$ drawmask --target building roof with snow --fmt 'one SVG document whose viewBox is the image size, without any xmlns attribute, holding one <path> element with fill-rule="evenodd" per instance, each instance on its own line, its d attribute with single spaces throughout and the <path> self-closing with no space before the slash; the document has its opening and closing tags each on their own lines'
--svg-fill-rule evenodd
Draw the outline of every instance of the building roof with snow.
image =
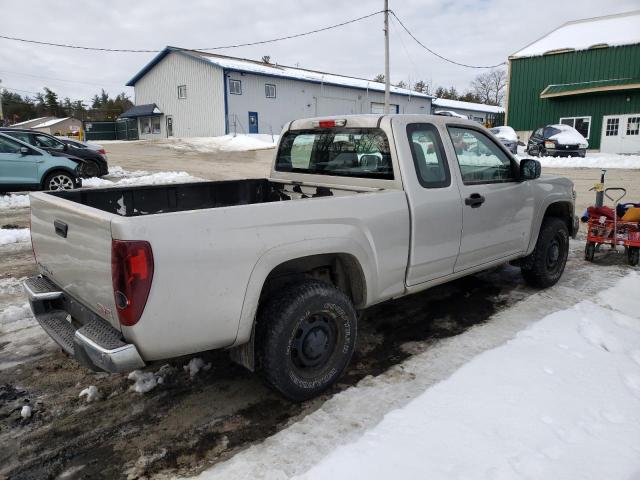
<svg viewBox="0 0 640 480">
<path fill-rule="evenodd" d="M 455 100 L 437 98 L 432 101 L 434 108 L 452 109 L 459 110 L 464 110 L 499 114 L 505 111 L 503 107 Z"/>
<path fill-rule="evenodd" d="M 32 126 L 31 128 L 44 128 L 53 126 L 57 124 L 65 121 L 71 118 L 72 117 L 65 117 L 61 118 L 52 118 L 47 120 L 43 122 Z M 16 126 L 18 125 L 13 125 Z"/>
<path fill-rule="evenodd" d="M 640 10 L 630 12 L 572 21 L 566 23 L 511 55 L 511 59 L 516 58 L 538 56 L 547 54 L 607 47 L 640 44 Z"/>
<path fill-rule="evenodd" d="M 187 50 L 169 46 L 162 51 L 125 85 L 133 86 L 168 54 L 174 52 L 189 56 L 201 61 L 207 62 L 229 71 L 258 74 L 321 84 L 332 85 L 384 92 L 386 84 L 366 79 L 283 65 L 267 63 L 260 61 L 227 56 L 194 50 Z M 433 98 L 433 96 L 408 89 L 391 86 L 390 92 L 396 94 L 416 97 Z"/>
<path fill-rule="evenodd" d="M 47 121 L 53 118 L 55 118 L 51 116 L 46 116 L 42 117 L 39 117 L 29 120 L 24 121 L 11 125 L 12 127 L 29 128 L 40 123 Z"/>
</svg>

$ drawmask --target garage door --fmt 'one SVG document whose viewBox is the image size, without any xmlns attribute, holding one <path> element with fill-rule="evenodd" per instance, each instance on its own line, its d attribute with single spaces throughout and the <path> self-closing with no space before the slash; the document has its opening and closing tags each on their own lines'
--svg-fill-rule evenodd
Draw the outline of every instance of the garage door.
<svg viewBox="0 0 640 480">
<path fill-rule="evenodd" d="M 603 152 L 614 153 L 640 153 L 640 113 L 634 114 L 603 116 L 603 123 L 600 150 Z"/>
<path fill-rule="evenodd" d="M 371 113 L 374 114 L 384 114 L 384 103 L 371 102 Z M 395 104 L 389 104 L 389 112 L 392 113 L 399 113 L 399 105 Z"/>
</svg>

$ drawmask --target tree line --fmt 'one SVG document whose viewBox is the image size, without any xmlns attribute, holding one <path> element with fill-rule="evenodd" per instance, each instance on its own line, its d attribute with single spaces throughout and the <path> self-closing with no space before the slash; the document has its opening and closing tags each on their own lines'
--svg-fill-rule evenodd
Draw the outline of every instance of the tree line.
<svg viewBox="0 0 640 480">
<path fill-rule="evenodd" d="M 6 124 L 13 124 L 32 119 L 46 116 L 65 117 L 73 117 L 81 120 L 94 121 L 115 120 L 121 114 L 134 105 L 126 93 L 123 92 L 112 98 L 103 88 L 100 93 L 93 96 L 89 105 L 80 100 L 71 100 L 68 96 L 62 99 L 51 89 L 44 87 L 42 92 L 37 93 L 33 96 L 23 96 L 17 93 L 0 89 L 2 106 Z"/>
<path fill-rule="evenodd" d="M 434 89 L 430 82 L 426 82 L 422 80 L 417 81 L 410 87 L 404 80 L 394 84 L 396 87 L 412 89 L 417 92 L 433 95 L 438 98 L 456 100 L 497 106 L 502 105 L 505 96 L 507 80 L 505 71 L 501 69 L 496 69 L 480 74 L 471 82 L 470 87 L 464 93 L 458 92 L 454 86 L 446 87 L 440 86 Z M 385 78 L 384 74 L 377 74 L 372 81 L 383 83 L 385 82 Z"/>
</svg>

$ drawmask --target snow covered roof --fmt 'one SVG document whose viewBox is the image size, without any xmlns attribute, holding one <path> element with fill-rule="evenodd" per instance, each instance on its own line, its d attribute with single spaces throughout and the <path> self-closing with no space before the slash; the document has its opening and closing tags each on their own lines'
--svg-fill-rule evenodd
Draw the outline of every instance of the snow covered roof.
<svg viewBox="0 0 640 480">
<path fill-rule="evenodd" d="M 150 104 L 136 105 L 120 115 L 119 118 L 134 118 L 146 116 L 153 116 L 162 115 L 162 113 L 155 103 Z"/>
<path fill-rule="evenodd" d="M 438 107 L 474 111 L 492 113 L 502 113 L 505 111 L 502 107 L 483 104 L 446 99 L 437 98 L 432 101 L 434 106 Z"/>
<path fill-rule="evenodd" d="M 629 45 L 640 43 L 640 10 L 630 12 L 567 22 L 539 39 L 513 54 L 510 58 L 537 56 L 567 50 L 571 51 L 602 47 Z"/>
<path fill-rule="evenodd" d="M 212 64 L 227 70 L 272 76 L 316 83 L 320 83 L 378 91 L 384 91 L 385 87 L 384 83 L 375 82 L 371 80 L 281 65 L 275 64 L 267 64 L 261 61 L 232 57 L 193 50 L 185 50 L 173 47 L 167 47 L 126 84 L 132 86 L 168 54 L 172 52 L 183 54 Z M 430 95 L 408 89 L 391 86 L 390 91 L 395 94 L 425 98 L 434 98 Z"/>
<path fill-rule="evenodd" d="M 36 123 L 45 119 L 49 119 L 52 117 L 48 116 L 43 116 L 45 117 L 40 117 L 13 124 L 12 127 L 19 127 L 27 125 Z"/>
<path fill-rule="evenodd" d="M 72 117 L 66 117 L 62 118 L 54 118 L 33 126 L 30 128 L 43 128 L 55 125 L 56 124 L 62 122 L 71 118 Z"/>
</svg>

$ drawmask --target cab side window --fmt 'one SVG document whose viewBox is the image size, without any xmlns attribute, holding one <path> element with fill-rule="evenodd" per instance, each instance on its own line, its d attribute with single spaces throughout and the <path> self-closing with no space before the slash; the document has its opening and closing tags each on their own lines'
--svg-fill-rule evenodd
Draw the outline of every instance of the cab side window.
<svg viewBox="0 0 640 480">
<path fill-rule="evenodd" d="M 0 137 L 0 153 L 4 153 L 9 154 L 19 153 L 22 145 L 9 139 L 4 137 Z"/>
<path fill-rule="evenodd" d="M 434 125 L 425 123 L 421 124 L 416 123 L 407 125 L 407 134 L 417 176 L 421 185 L 426 188 L 440 188 L 449 186 L 451 182 L 449 169 L 439 133 Z"/>
<path fill-rule="evenodd" d="M 485 134 L 473 129 L 457 127 L 447 127 L 456 153 L 456 155 L 464 184 L 496 183 L 516 181 L 515 165 L 509 156 Z"/>
</svg>

